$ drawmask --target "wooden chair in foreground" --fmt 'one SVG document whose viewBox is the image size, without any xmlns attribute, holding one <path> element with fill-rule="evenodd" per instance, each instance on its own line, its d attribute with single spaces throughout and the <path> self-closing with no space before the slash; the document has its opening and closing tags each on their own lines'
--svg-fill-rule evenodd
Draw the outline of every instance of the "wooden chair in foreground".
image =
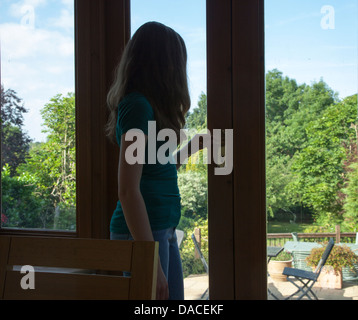
<svg viewBox="0 0 358 320">
<path fill-rule="evenodd" d="M 0 299 L 74 300 L 104 299 L 109 300 L 148 300 L 155 299 L 158 257 L 158 242 L 119 241 L 113 240 L 83 239 L 42 238 L 7 236 L 0 236 Z M 30 275 L 19 272 L 23 266 L 34 266 L 34 288 L 23 289 L 24 277 Z M 121 272 L 130 271 L 130 277 L 123 277 Z"/>
</svg>

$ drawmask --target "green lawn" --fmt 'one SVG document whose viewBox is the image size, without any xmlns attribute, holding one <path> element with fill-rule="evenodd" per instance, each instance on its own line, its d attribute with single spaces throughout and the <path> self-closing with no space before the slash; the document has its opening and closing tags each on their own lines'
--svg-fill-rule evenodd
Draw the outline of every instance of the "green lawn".
<svg viewBox="0 0 358 320">
<path fill-rule="evenodd" d="M 311 224 L 297 223 L 281 222 L 277 221 L 269 221 L 267 225 L 267 232 L 270 233 L 288 233 L 295 232 L 300 233 L 304 232 L 304 229 L 310 226 L 311 226 Z"/>
</svg>

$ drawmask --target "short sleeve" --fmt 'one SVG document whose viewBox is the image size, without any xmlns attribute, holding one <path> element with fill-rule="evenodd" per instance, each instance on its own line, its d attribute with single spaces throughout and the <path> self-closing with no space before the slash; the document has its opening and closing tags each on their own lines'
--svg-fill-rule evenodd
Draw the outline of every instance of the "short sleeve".
<svg viewBox="0 0 358 320">
<path fill-rule="evenodd" d="M 132 129 L 138 129 L 142 131 L 145 135 L 148 135 L 148 122 L 154 120 L 154 113 L 152 108 L 150 104 L 144 96 L 137 94 L 132 94 L 127 97 L 120 103 L 118 113 L 117 130 L 117 140 L 119 144 L 122 135 Z"/>
</svg>

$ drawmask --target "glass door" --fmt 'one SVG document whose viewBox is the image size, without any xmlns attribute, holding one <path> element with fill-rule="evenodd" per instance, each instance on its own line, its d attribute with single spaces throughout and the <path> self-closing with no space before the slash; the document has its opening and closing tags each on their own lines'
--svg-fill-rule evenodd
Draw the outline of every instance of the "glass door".
<svg viewBox="0 0 358 320">
<path fill-rule="evenodd" d="M 358 218 L 356 188 L 358 175 L 357 130 L 358 52 L 358 0 L 333 1 L 265 0 L 266 110 L 266 186 L 267 198 L 268 246 L 283 246 L 287 252 L 295 241 L 298 252 L 289 252 L 293 257 L 293 266 L 311 270 L 305 259 L 311 251 L 299 243 L 324 243 L 330 237 L 334 237 L 335 241 L 346 243 L 354 242 L 358 226 Z M 269 276 L 269 287 L 281 296 L 285 296 L 285 281 L 275 280 Z"/>
<path fill-rule="evenodd" d="M 131 31 L 132 35 L 142 24 L 151 21 L 156 21 L 162 23 L 178 32 L 184 40 L 186 45 L 188 58 L 188 78 L 191 101 L 191 107 L 186 117 L 185 133 L 189 140 L 195 133 L 199 133 L 206 129 L 207 123 L 206 84 L 206 1 L 202 0 L 194 1 L 177 1 L 156 0 L 152 1 L 142 0 L 131 0 Z M 205 161 L 206 157 L 200 153 L 190 158 L 181 167 L 178 172 L 178 181 L 181 197 L 181 219 L 177 229 L 179 238 L 183 235 L 183 239 L 180 243 L 180 249 L 183 266 L 185 289 L 185 299 L 199 299 L 208 295 L 208 276 L 204 265 L 208 262 L 208 229 L 207 196 L 207 167 Z M 193 234 L 200 248 L 200 252 L 195 249 L 195 244 L 192 236 Z M 185 140 L 183 145 L 189 141 Z"/>
</svg>

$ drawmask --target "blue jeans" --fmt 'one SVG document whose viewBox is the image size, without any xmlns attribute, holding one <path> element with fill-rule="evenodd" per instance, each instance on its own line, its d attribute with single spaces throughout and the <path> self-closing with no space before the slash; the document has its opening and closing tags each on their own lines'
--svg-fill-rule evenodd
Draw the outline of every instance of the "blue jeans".
<svg viewBox="0 0 358 320">
<path fill-rule="evenodd" d="M 183 276 L 182 265 L 176 235 L 175 228 L 169 228 L 162 230 L 154 230 L 153 233 L 154 240 L 159 242 L 159 255 L 163 271 L 167 279 L 169 288 L 169 300 L 184 300 L 184 291 Z M 111 232 L 110 237 L 113 240 L 133 240 L 131 234 L 120 234 Z"/>
</svg>

